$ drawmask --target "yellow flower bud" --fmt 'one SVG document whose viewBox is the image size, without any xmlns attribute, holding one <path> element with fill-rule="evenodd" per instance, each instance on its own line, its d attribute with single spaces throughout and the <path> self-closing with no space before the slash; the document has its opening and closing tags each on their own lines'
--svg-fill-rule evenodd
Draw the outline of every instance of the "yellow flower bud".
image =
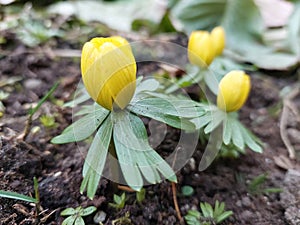
<svg viewBox="0 0 300 225">
<path fill-rule="evenodd" d="M 220 109 L 227 112 L 231 112 L 239 110 L 244 104 L 249 94 L 251 86 L 250 77 L 243 71 L 231 71 L 223 77 L 219 84 L 219 92 L 217 98 L 217 104 Z"/>
<path fill-rule="evenodd" d="M 224 27 L 219 26 L 217 27 L 215 27 L 211 32 L 211 37 L 215 51 L 215 56 L 221 55 L 225 46 L 225 32 L 223 28 Z"/>
<path fill-rule="evenodd" d="M 201 67 L 205 67 L 209 65 L 212 61 L 215 55 L 215 52 L 213 47 L 213 43 L 211 38 L 209 32 L 205 31 L 193 31 L 190 36 L 189 38 L 188 47 L 188 55 L 189 61 L 193 64 Z"/>
<path fill-rule="evenodd" d="M 136 87 L 136 63 L 130 45 L 124 38 L 118 36 L 114 36 L 109 38 L 94 38 L 88 42 L 85 43 L 82 50 L 81 63 L 81 69 L 83 81 L 87 91 L 93 100 L 97 102 L 100 105 L 109 110 L 113 110 L 114 107 L 124 109 L 132 98 Z"/>
</svg>

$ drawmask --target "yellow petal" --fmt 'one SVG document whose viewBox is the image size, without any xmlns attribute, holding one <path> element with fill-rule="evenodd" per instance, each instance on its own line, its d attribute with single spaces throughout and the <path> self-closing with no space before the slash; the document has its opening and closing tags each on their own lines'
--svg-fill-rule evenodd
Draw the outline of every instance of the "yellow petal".
<svg viewBox="0 0 300 225">
<path fill-rule="evenodd" d="M 217 27 L 215 27 L 211 32 L 211 37 L 215 51 L 215 54 L 216 56 L 221 55 L 224 49 L 225 45 L 225 32 L 223 28 L 224 27 L 219 26 Z"/>
<path fill-rule="evenodd" d="M 124 38 L 116 36 L 117 37 L 103 38 L 95 38 L 84 45 L 82 54 L 81 65 L 83 81 L 88 92 L 95 101 L 102 106 L 112 111 L 114 107 L 124 109 L 130 101 L 135 91 L 136 71 L 136 63 L 129 44 Z"/>
<path fill-rule="evenodd" d="M 219 84 L 219 92 L 217 98 L 217 103 L 218 107 L 224 111 L 229 112 L 236 111 L 240 109 L 244 104 L 246 101 L 250 91 L 251 85 L 250 81 L 250 77 L 243 71 L 231 71 L 223 77 Z"/>
<path fill-rule="evenodd" d="M 201 67 L 205 67 L 209 65 L 212 61 L 214 57 L 214 50 L 212 41 L 209 32 L 205 31 L 193 31 L 190 36 L 189 38 L 188 47 L 188 53 L 189 61 L 193 64 Z"/>
</svg>

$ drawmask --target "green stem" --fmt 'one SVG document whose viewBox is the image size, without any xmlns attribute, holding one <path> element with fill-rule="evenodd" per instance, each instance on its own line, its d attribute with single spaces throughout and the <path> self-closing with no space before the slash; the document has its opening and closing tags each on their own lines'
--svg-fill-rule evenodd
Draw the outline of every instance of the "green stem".
<svg viewBox="0 0 300 225">
<path fill-rule="evenodd" d="M 112 157 L 114 157 L 117 161 L 117 156 L 115 148 L 115 145 L 112 137 L 111 139 L 108 150 Z M 111 173 L 113 177 L 119 178 L 119 171 L 117 165 L 114 165 L 114 163 L 110 165 L 110 167 Z M 118 188 L 118 184 L 112 181 L 110 183 L 112 189 L 114 193 L 117 192 Z"/>
</svg>

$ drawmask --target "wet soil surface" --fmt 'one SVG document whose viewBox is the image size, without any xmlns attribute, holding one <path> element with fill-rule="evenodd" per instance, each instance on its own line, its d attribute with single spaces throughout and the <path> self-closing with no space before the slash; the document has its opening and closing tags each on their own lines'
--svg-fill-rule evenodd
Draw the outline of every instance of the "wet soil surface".
<svg viewBox="0 0 300 225">
<path fill-rule="evenodd" d="M 42 212 L 37 217 L 34 205 L 22 201 L 0 198 L 0 224 L 61 224 L 63 220 L 59 213 L 67 207 L 88 206 L 93 205 L 97 207 L 97 212 L 85 218 L 86 224 L 95 224 L 94 219 L 96 213 L 106 215 L 103 224 L 112 224 L 114 220 L 122 218 L 119 222 L 115 221 L 114 224 L 180 224 L 173 202 L 171 186 L 167 181 L 146 187 L 146 199 L 138 204 L 134 193 L 128 193 L 125 207 L 120 210 L 112 209 L 108 203 L 113 201 L 113 193 L 110 180 L 101 179 L 95 199 L 91 200 L 78 192 L 82 179 L 81 175 L 84 158 L 76 144 L 52 145 L 50 140 L 72 122 L 72 109 L 59 107 L 56 100 L 67 101 L 71 99 L 80 77 L 79 59 L 53 57 L 40 49 L 28 49 L 21 45 L 10 49 L 2 48 L 0 63 L 0 89 L 10 94 L 3 102 L 6 109 L 0 121 L 0 189 L 13 191 L 32 196 L 34 195 L 33 184 L 33 177 L 38 178 Z M 280 124 L 282 103 L 279 94 L 281 89 L 296 82 L 296 78 L 292 76 L 280 78 L 268 75 L 251 74 L 252 88 L 250 97 L 240 113 L 241 121 L 251 129 L 264 143 L 264 152 L 260 154 L 249 151 L 237 159 L 219 158 L 206 170 L 200 173 L 197 169 L 204 147 L 199 145 L 192 158 L 183 169 L 178 172 L 177 196 L 181 214 L 185 216 L 189 209 L 199 209 L 199 202 L 207 202 L 214 204 L 216 200 L 225 202 L 227 210 L 232 210 L 234 214 L 222 224 L 254 224 L 259 225 L 280 224 L 300 224 L 300 196 L 299 189 L 300 185 L 299 162 L 289 158 L 288 152 L 282 141 L 279 128 Z M 20 137 L 25 127 L 28 109 L 46 94 L 58 79 L 60 83 L 54 94 L 39 110 L 34 116 L 29 135 L 23 141 Z M 299 137 L 300 127 L 295 114 L 290 114 L 286 122 L 287 127 L 286 131 L 297 151 L 300 145 Z M 165 140 L 157 149 L 160 153 L 167 149 L 172 150 L 177 144 L 178 131 L 169 128 Z M 253 193 L 249 190 L 249 182 L 261 174 L 267 174 L 267 181 Z M 40 115 L 55 115 L 56 124 L 55 128 L 45 128 L 39 121 Z M 194 194 L 188 197 L 181 194 L 181 188 L 184 184 L 194 188 Z M 139 72 L 143 74 L 157 68 L 151 64 L 139 65 Z M 264 193 L 263 188 L 282 188 L 282 193 Z M 300 98 L 296 96 L 291 102 L 298 110 Z M 79 143 L 83 149 L 87 149 L 88 143 Z M 14 82 L 8 81 L 16 78 L 19 80 Z M 117 194 L 123 193 L 117 190 Z"/>
</svg>

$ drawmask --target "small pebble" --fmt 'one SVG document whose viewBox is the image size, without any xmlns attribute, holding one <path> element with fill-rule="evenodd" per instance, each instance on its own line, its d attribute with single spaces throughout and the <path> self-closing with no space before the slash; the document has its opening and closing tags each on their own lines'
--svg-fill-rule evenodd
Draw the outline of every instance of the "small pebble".
<svg viewBox="0 0 300 225">
<path fill-rule="evenodd" d="M 190 167 L 191 170 L 194 171 L 195 171 L 196 167 L 196 163 L 194 158 L 190 158 L 189 162 L 188 163 Z"/>
<path fill-rule="evenodd" d="M 41 86 L 42 82 L 40 80 L 34 79 L 29 79 L 24 82 L 24 87 L 27 89 L 33 90 L 31 89 L 36 89 Z"/>
<path fill-rule="evenodd" d="M 100 222 L 104 222 L 106 218 L 106 213 L 103 211 L 98 211 L 95 215 L 93 219 L 93 220 L 95 224 L 99 224 Z"/>
<path fill-rule="evenodd" d="M 247 207 L 251 207 L 251 201 L 249 197 L 243 197 L 242 200 L 242 204 Z"/>
</svg>

